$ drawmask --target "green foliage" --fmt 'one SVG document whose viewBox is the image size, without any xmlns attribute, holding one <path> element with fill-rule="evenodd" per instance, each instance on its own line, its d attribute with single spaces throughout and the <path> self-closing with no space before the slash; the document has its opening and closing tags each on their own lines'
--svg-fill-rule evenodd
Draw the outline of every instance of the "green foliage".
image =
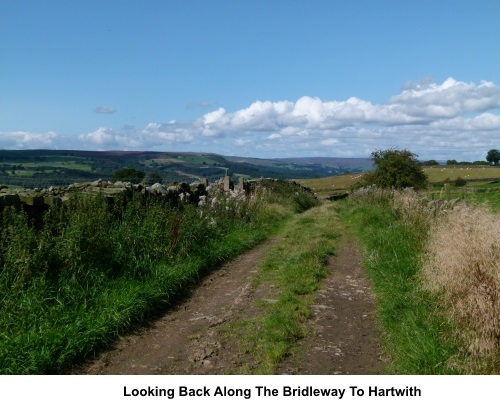
<svg viewBox="0 0 500 405">
<path fill-rule="evenodd" d="M 467 181 L 463 178 L 460 176 L 459 176 L 454 180 L 453 185 L 459 187 L 463 187 L 467 185 Z"/>
<path fill-rule="evenodd" d="M 412 187 L 416 189 L 422 189 L 426 187 L 428 183 L 427 177 L 423 171 L 416 155 L 408 150 L 403 150 L 390 149 L 386 150 L 380 150 L 372 152 L 371 156 L 377 168 L 372 172 L 365 174 L 359 185 L 363 186 L 376 185 L 383 188 L 401 188 Z"/>
<path fill-rule="evenodd" d="M 310 190 L 301 186 L 297 183 L 283 180 L 263 180 L 258 183 L 260 188 L 266 190 L 265 198 L 268 203 L 276 203 L 291 206 L 296 213 L 301 213 L 315 206 L 319 205 L 319 201 Z"/>
<path fill-rule="evenodd" d="M 150 173 L 146 176 L 145 183 L 147 185 L 152 185 L 156 183 L 160 183 L 160 185 L 163 181 L 163 180 L 159 173 L 155 172 L 151 173 Z"/>
<path fill-rule="evenodd" d="M 500 151 L 496 149 L 492 149 L 488 151 L 486 158 L 487 161 L 495 165 L 496 166 L 499 164 L 500 160 Z"/>
<path fill-rule="evenodd" d="M 424 166 L 437 166 L 440 164 L 435 160 L 429 160 L 424 162 L 421 164 Z"/>
<path fill-rule="evenodd" d="M 459 163 L 454 159 L 450 160 L 447 160 L 446 164 L 449 165 L 456 165 Z"/>
<path fill-rule="evenodd" d="M 108 344 L 119 333 L 135 324 L 153 312 L 167 307 L 205 272 L 253 246 L 274 231 L 292 214 L 295 194 L 304 192 L 298 186 L 287 183 L 259 195 L 259 203 L 237 201 L 220 195 L 217 209 L 184 204 L 174 207 L 165 199 L 150 197 L 138 193 L 131 199 L 116 199 L 112 204 L 103 195 L 95 196 L 75 194 L 65 204 L 51 206 L 39 228 L 35 228 L 24 212 L 14 208 L 5 208 L 0 217 L 0 374 L 35 374 L 61 371 L 65 366 L 94 352 L 97 347 Z M 267 209 L 270 199 L 281 210 L 271 216 Z"/>
<path fill-rule="evenodd" d="M 139 183 L 145 178 L 145 173 L 136 169 L 130 168 L 123 168 L 125 169 L 120 169 L 114 172 L 110 180 L 114 182 L 121 181 L 135 183 Z"/>
</svg>

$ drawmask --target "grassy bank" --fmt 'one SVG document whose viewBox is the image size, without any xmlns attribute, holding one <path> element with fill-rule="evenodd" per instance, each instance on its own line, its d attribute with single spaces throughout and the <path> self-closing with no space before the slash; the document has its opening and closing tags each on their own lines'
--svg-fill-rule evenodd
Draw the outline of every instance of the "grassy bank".
<svg viewBox="0 0 500 405">
<path fill-rule="evenodd" d="M 0 226 L 0 374 L 36 374 L 59 371 L 108 344 L 120 333 L 136 325 L 155 312 L 164 310 L 204 273 L 255 245 L 273 233 L 296 212 L 302 211 L 316 204 L 313 197 L 291 183 L 281 182 L 267 182 L 258 189 L 251 201 L 227 199 L 220 195 L 216 206 L 203 208 L 187 205 L 172 207 L 162 201 L 138 195 L 131 201 L 117 201 L 111 206 L 104 197 L 95 198 L 75 195 L 67 204 L 49 209 L 40 230 L 34 227 L 24 212 L 9 208 L 2 212 Z"/>
<path fill-rule="evenodd" d="M 458 353 L 458 348 L 451 339 L 453 326 L 445 318 L 436 311 L 437 298 L 420 288 L 419 275 L 422 254 L 425 248 L 430 224 L 417 214 L 411 214 L 412 211 L 394 209 L 392 197 L 387 194 L 380 193 L 359 196 L 339 205 L 339 210 L 344 224 L 353 230 L 365 248 L 365 265 L 375 290 L 378 316 L 383 332 L 383 345 L 391 360 L 386 372 L 401 374 L 440 374 L 457 373 L 449 364 L 449 360 Z"/>
<path fill-rule="evenodd" d="M 297 341 L 305 335 L 304 322 L 310 315 L 310 307 L 314 293 L 319 287 L 321 281 L 327 274 L 327 258 L 335 252 L 335 245 L 339 235 L 339 224 L 336 213 L 332 210 L 330 205 L 322 205 L 293 218 L 278 234 L 279 241 L 272 247 L 262 265 L 262 271 L 252 285 L 255 290 L 262 288 L 266 289 L 266 298 L 259 303 L 259 313 L 253 318 L 236 322 L 225 329 L 227 338 L 236 339 L 244 350 L 241 364 L 232 371 L 237 373 L 273 374 L 280 361 L 293 350 Z M 251 357 L 251 362 L 244 361 L 246 355 Z"/>
<path fill-rule="evenodd" d="M 463 202 L 452 209 L 445 205 L 436 204 L 432 205 L 412 190 L 398 191 L 367 189 L 356 192 L 350 200 L 339 206 L 343 221 L 355 231 L 365 248 L 366 266 L 375 289 L 379 318 L 384 334 L 384 345 L 392 363 L 387 372 L 410 374 L 434 374 L 465 373 L 470 374 L 499 373 L 500 329 L 499 323 L 500 301 L 499 243 L 500 218 L 489 211 Z"/>
</svg>

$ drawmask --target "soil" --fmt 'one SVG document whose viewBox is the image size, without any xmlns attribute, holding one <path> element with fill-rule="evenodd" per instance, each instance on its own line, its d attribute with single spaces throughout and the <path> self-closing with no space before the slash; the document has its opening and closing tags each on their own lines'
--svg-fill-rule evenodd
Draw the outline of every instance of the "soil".
<svg viewBox="0 0 500 405">
<path fill-rule="evenodd" d="M 270 240 L 210 274 L 201 283 L 184 301 L 164 316 L 133 334 L 120 339 L 114 347 L 103 353 L 79 371 L 83 374 L 231 374 L 243 362 L 252 362 L 251 358 L 244 357 L 236 339 L 227 338 L 227 333 L 222 332 L 223 328 L 232 322 L 254 316 L 259 312 L 257 302 L 271 301 L 273 285 L 263 285 L 256 289 L 250 284 L 260 270 L 260 264 L 267 251 L 277 240 Z M 383 363 L 380 359 L 381 350 L 377 342 L 377 331 L 375 326 L 373 296 L 361 266 L 361 254 L 351 240 L 343 240 L 337 253 L 329 262 L 330 273 L 317 293 L 312 309 L 313 314 L 307 326 L 308 333 L 292 356 L 285 360 L 278 368 L 278 374 L 368 374 L 380 372 Z M 250 363 L 246 369 L 250 374 L 253 367 Z"/>
</svg>

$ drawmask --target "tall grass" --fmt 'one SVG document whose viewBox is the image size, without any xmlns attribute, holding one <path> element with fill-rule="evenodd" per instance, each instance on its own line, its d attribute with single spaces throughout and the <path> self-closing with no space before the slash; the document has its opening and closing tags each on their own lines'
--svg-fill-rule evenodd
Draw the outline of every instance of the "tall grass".
<svg viewBox="0 0 500 405">
<path fill-rule="evenodd" d="M 469 361 L 462 365 L 468 370 L 482 370 L 487 371 L 495 368 L 495 361 L 499 365 L 500 332 L 500 217 L 478 207 L 461 207 L 461 209 L 453 211 L 431 226 L 422 272 L 422 278 L 425 288 L 439 295 L 444 310 L 454 321 L 457 326 L 456 335 L 463 344 L 463 351 Z"/>
<path fill-rule="evenodd" d="M 94 352 L 111 341 L 121 332 L 143 320 L 156 311 L 164 310 L 206 271 L 237 255 L 267 237 L 298 209 L 295 203 L 297 196 L 314 205 L 314 197 L 297 187 L 288 183 L 265 193 L 258 186 L 252 200 L 237 200 L 220 193 L 217 207 L 184 205 L 173 207 L 161 199 L 137 195 L 130 201 L 117 199 L 112 203 L 103 196 L 74 195 L 67 204 L 50 207 L 40 228 L 36 228 L 24 212 L 13 208 L 4 209 L 0 219 L 0 374 L 35 374 L 61 371 L 70 364 Z M 267 209 L 267 199 L 273 199 L 274 210 Z"/>
</svg>

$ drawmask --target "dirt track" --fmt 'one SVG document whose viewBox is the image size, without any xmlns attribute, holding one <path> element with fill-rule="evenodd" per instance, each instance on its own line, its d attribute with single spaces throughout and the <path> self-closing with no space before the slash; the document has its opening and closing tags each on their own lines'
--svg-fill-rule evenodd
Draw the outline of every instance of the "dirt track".
<svg viewBox="0 0 500 405">
<path fill-rule="evenodd" d="M 250 288 L 251 281 L 259 271 L 261 262 L 268 249 L 275 241 L 271 240 L 243 255 L 208 276 L 185 301 L 150 326 L 120 340 L 115 347 L 101 355 L 80 372 L 87 374 L 226 374 L 235 372 L 235 365 L 241 361 L 241 348 L 220 337 L 220 328 L 228 322 L 255 315 L 255 301 L 266 296 L 272 286 L 266 286 L 255 291 Z M 377 373 L 382 366 L 373 318 L 373 298 L 360 264 L 361 254 L 351 240 L 343 239 L 338 252 L 329 262 L 330 273 L 317 293 L 308 327 L 309 332 L 294 355 L 283 362 L 278 369 L 279 374 L 366 374 Z"/>
<path fill-rule="evenodd" d="M 377 374 L 383 365 L 381 358 L 381 349 L 378 343 L 377 334 L 374 322 L 374 298 L 369 284 L 364 275 L 361 264 L 362 258 L 361 253 L 352 239 L 343 239 L 336 255 L 330 258 L 329 265 L 329 276 L 324 280 L 323 287 L 317 291 L 313 309 L 313 315 L 309 322 L 309 334 L 301 343 L 295 355 L 283 363 L 279 369 L 279 373 L 296 374 L 312 374 L 316 375 L 331 374 Z"/>
</svg>

